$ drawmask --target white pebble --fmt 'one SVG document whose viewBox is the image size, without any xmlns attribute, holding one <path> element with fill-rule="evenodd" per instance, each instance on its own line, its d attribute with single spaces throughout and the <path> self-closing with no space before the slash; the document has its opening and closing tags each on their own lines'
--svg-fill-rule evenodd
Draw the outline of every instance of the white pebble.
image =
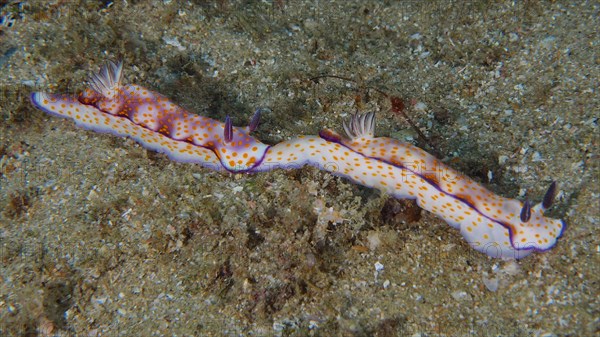
<svg viewBox="0 0 600 337">
<path fill-rule="evenodd" d="M 464 299 L 468 297 L 468 294 L 464 291 L 454 291 L 456 292 L 452 292 L 452 294 L 451 294 L 454 299 L 458 301 Z"/>
<path fill-rule="evenodd" d="M 427 105 L 426 104 L 422 102 L 417 102 L 419 103 L 416 103 L 414 107 L 416 111 L 425 111 L 427 109 Z"/>
<path fill-rule="evenodd" d="M 492 292 L 496 292 L 498 290 L 499 286 L 499 281 L 497 277 L 489 278 L 488 278 L 484 275 L 482 278 L 484 284 L 487 289 Z"/>
</svg>

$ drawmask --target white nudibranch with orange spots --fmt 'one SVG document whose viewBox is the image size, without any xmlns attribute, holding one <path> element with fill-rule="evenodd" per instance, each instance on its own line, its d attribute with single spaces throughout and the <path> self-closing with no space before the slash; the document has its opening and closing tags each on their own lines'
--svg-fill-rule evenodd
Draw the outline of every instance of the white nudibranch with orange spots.
<svg viewBox="0 0 600 337">
<path fill-rule="evenodd" d="M 373 113 L 353 116 L 344 126 L 347 138 L 329 130 L 322 130 L 319 136 L 302 136 L 271 146 L 262 143 L 249 135 L 259 124 L 260 110 L 256 112 L 248 127 L 234 127 L 228 116 L 223 123 L 187 112 L 161 95 L 138 86 L 121 84 L 122 64 L 110 62 L 90 78 L 89 88 L 76 98 L 60 95 L 37 92 L 30 97 L 35 106 L 48 113 L 73 119 L 78 126 L 96 131 L 134 139 L 147 148 L 166 154 L 175 161 L 197 163 L 218 171 L 255 173 L 278 169 L 291 169 L 311 165 L 369 187 L 377 188 L 397 198 L 416 199 L 418 205 L 442 218 L 461 233 L 473 248 L 490 256 L 501 258 L 521 258 L 535 251 L 544 251 L 553 247 L 565 229 L 563 221 L 545 217 L 543 212 L 550 207 L 556 195 L 556 184 L 552 183 L 541 203 L 533 206 L 527 201 L 523 202 L 495 195 L 478 183 L 454 170 L 420 148 L 394 139 L 374 136 L 375 117 Z"/>
<path fill-rule="evenodd" d="M 100 73 L 92 75 L 89 82 L 89 87 L 76 98 L 60 95 L 37 92 L 30 95 L 34 105 L 47 113 L 73 119 L 77 125 L 95 131 L 130 137 L 149 149 L 167 154 L 174 161 L 197 163 L 219 171 L 224 169 L 233 172 L 248 172 L 261 161 L 268 146 L 248 134 L 258 125 L 260 110 L 256 113 L 248 128 L 233 127 L 229 118 L 223 123 L 201 116 L 189 113 L 163 96 L 136 85 L 121 85 L 122 63 L 114 63 L 110 62 L 101 69 Z"/>
</svg>

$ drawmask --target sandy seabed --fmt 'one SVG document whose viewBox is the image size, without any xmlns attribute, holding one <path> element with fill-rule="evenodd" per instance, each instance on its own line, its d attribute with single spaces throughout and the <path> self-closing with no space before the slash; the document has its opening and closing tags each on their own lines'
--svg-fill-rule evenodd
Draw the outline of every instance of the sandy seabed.
<svg viewBox="0 0 600 337">
<path fill-rule="evenodd" d="M 2 20 L 0 27 L 0 118 L 0 335 L 7 336 L 590 336 L 600 334 L 599 143 L 598 128 L 600 61 L 598 32 L 600 7 L 597 2 L 321 1 L 128 1 L 0 1 Z M 312 168 L 247 175 L 223 175 L 195 165 L 176 163 L 129 140 L 79 129 L 70 121 L 53 117 L 33 108 L 27 99 L 31 91 L 76 92 L 106 60 L 123 59 L 125 81 L 156 90 L 193 112 L 222 120 L 229 114 L 237 125 L 245 125 L 256 107 L 268 108 L 256 137 L 270 145 L 300 134 L 314 134 L 326 127 L 342 131 L 341 122 L 356 112 L 377 112 L 377 134 L 415 143 L 502 196 L 540 201 L 549 183 L 556 179 L 560 192 L 550 216 L 564 219 L 568 227 L 554 249 L 516 261 L 495 260 L 475 251 L 445 222 L 413 205 Z M 426 140 L 398 112 L 398 101 Z"/>
</svg>

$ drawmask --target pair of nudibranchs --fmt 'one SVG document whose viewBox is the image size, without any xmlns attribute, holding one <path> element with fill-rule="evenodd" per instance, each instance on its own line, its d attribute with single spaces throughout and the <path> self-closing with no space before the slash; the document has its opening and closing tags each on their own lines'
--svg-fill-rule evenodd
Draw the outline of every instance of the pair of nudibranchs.
<svg viewBox="0 0 600 337">
<path fill-rule="evenodd" d="M 167 154 L 172 160 L 199 164 L 218 171 L 255 173 L 281 168 L 288 169 L 311 165 L 363 185 L 379 189 L 397 198 L 415 199 L 420 207 L 436 214 L 461 233 L 473 248 L 490 256 L 502 258 L 521 258 L 535 251 L 544 251 L 553 247 L 565 229 L 563 221 L 545 217 L 544 213 L 552 204 L 557 191 L 556 184 L 552 183 L 541 203 L 534 206 L 528 201 L 523 202 L 495 195 L 478 183 L 459 173 L 418 147 L 389 138 L 374 136 L 375 117 L 373 113 L 353 116 L 344 126 L 346 137 L 327 129 L 320 132 L 319 136 L 302 136 L 273 145 L 264 144 L 250 135 L 259 124 L 260 110 L 253 116 L 248 127 L 235 127 L 228 116 L 224 123 L 185 111 L 165 97 L 139 86 L 122 84 L 122 62 L 108 62 L 98 74 L 91 75 L 88 88 L 77 97 L 39 92 L 32 93 L 31 100 L 36 107 L 48 113 L 72 119 L 78 126 L 91 130 L 132 138 L 146 148 Z"/>
</svg>

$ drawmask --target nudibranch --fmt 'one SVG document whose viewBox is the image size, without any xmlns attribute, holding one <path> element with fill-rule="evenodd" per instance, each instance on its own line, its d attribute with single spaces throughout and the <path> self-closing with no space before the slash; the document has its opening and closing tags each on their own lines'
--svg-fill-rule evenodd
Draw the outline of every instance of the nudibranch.
<svg viewBox="0 0 600 337">
<path fill-rule="evenodd" d="M 352 116 L 350 123 L 343 123 L 347 138 L 327 129 L 320 132 L 319 136 L 303 136 L 275 145 L 268 149 L 262 165 L 257 167 L 256 171 L 269 170 L 275 168 L 296 168 L 308 164 L 349 179 L 362 185 L 379 189 L 397 198 L 415 199 L 420 207 L 437 215 L 459 231 L 474 249 L 493 257 L 504 258 L 522 258 L 535 251 L 545 251 L 553 247 L 565 228 L 564 222 L 543 216 L 543 212 L 552 205 L 556 194 L 556 182 L 551 184 L 542 202 L 532 207 L 529 201 L 522 202 L 496 195 L 478 183 L 445 165 L 433 156 L 418 147 L 386 137 L 374 137 L 375 118 L 373 113 Z"/>
<path fill-rule="evenodd" d="M 73 119 L 78 126 L 95 131 L 130 137 L 149 149 L 167 154 L 174 161 L 197 163 L 218 171 L 225 169 L 231 172 L 247 172 L 260 163 L 269 146 L 249 135 L 258 124 L 260 117 L 260 109 L 255 114 L 247 128 L 234 127 L 228 116 L 224 124 L 212 119 L 190 113 L 170 101 L 164 96 L 136 85 L 122 85 L 122 62 L 114 63 L 109 61 L 98 74 L 93 74 L 88 82 L 89 87 L 77 97 L 36 92 L 30 96 L 34 105 L 47 113 Z"/>
<path fill-rule="evenodd" d="M 528 201 L 523 202 L 495 195 L 480 184 L 454 170 L 420 148 L 390 138 L 374 136 L 375 113 L 355 114 L 344 126 L 346 137 L 326 128 L 317 136 L 302 136 L 271 146 L 264 144 L 249 134 L 259 125 L 260 109 L 255 114 L 247 127 L 234 127 L 229 116 L 223 123 L 187 112 L 161 95 L 136 85 L 122 85 L 122 63 L 110 62 L 90 78 L 89 87 L 76 97 L 38 92 L 31 94 L 31 100 L 35 106 L 48 113 L 73 119 L 78 126 L 88 129 L 134 139 L 146 148 L 167 154 L 172 160 L 199 164 L 218 171 L 255 173 L 279 169 L 293 169 L 310 165 L 366 186 L 379 189 L 397 198 L 415 199 L 420 207 L 437 215 L 459 231 L 473 248 L 492 257 L 503 258 L 522 258 L 536 251 L 545 251 L 553 247 L 565 229 L 564 221 L 543 216 L 544 212 L 552 205 L 557 191 L 556 182 L 551 184 L 542 202 L 534 206 Z"/>
</svg>

